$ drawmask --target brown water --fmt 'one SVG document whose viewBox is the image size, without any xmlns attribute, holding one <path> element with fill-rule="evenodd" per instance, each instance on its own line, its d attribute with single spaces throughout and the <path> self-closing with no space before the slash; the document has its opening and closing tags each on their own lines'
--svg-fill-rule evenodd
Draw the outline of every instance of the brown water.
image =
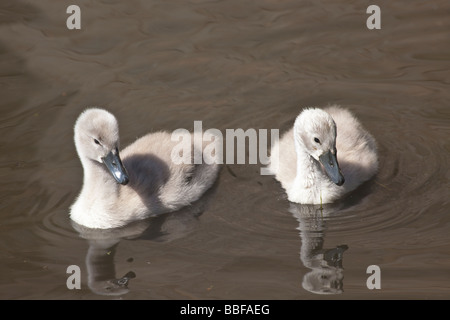
<svg viewBox="0 0 450 320">
<path fill-rule="evenodd" d="M 66 9 L 73 1 L 38 1 L 2 1 L 0 5 L 0 299 L 97 299 L 113 293 L 124 299 L 399 299 L 450 299 L 450 205 L 449 201 L 450 103 L 450 4 L 446 1 L 380 1 L 382 30 L 367 30 L 367 3 L 360 1 L 193 1 L 94 1 L 81 5 L 82 30 L 66 29 Z M 379 144 L 380 170 L 376 178 L 350 197 L 321 211 L 316 208 L 290 204 L 274 177 L 258 175 L 261 165 L 228 165 L 223 168 L 215 188 L 192 208 L 136 224 L 113 232 L 91 232 L 72 226 L 67 212 L 81 188 L 83 172 L 73 145 L 73 124 L 80 112 L 88 106 L 106 107 L 119 118 L 122 146 L 153 130 L 192 129 L 194 120 L 203 120 L 203 129 L 260 128 L 287 130 L 303 106 L 325 106 L 334 102 L 351 108 Z M 81 290 L 69 290 L 66 285 L 68 265 L 81 267 Z M 368 265 L 378 265 L 381 270 L 381 289 L 369 290 L 366 285 Z"/>
</svg>

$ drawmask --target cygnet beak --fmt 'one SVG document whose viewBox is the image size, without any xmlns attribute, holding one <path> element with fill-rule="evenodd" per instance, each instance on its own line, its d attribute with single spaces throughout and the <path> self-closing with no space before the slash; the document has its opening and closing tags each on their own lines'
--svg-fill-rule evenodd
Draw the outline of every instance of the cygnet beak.
<svg viewBox="0 0 450 320">
<path fill-rule="evenodd" d="M 104 157 L 102 159 L 103 162 L 106 166 L 117 182 L 123 185 L 126 185 L 129 181 L 128 173 L 124 167 L 120 158 L 118 148 L 114 149 L 110 152 Z"/>
<path fill-rule="evenodd" d="M 345 179 L 341 171 L 337 161 L 336 152 L 332 153 L 330 149 L 319 157 L 320 164 L 321 163 L 324 168 L 326 173 L 331 180 L 337 185 L 340 186 L 344 184 L 345 180 Z"/>
</svg>

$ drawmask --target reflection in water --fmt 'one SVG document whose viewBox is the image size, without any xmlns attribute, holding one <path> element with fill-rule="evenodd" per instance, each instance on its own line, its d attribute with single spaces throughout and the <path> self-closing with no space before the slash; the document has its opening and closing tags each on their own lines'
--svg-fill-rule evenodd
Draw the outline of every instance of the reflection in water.
<svg viewBox="0 0 450 320">
<path fill-rule="evenodd" d="M 117 279 L 115 273 L 114 257 L 116 248 L 119 241 L 120 240 L 113 239 L 109 240 L 101 241 L 89 241 L 90 245 L 86 257 L 86 264 L 88 272 L 88 286 L 94 293 L 102 295 L 121 295 L 128 292 L 128 283 L 130 279 L 135 277 L 134 271 L 130 271 L 121 278 Z"/>
<path fill-rule="evenodd" d="M 213 191 L 211 188 L 205 195 L 205 196 L 194 204 L 179 211 L 165 214 L 140 221 L 134 222 L 124 227 L 111 229 L 92 229 L 79 225 L 72 221 L 72 226 L 79 232 L 80 236 L 88 240 L 89 244 L 89 248 L 86 257 L 86 263 L 88 275 L 88 286 L 95 294 L 114 296 L 125 294 L 129 292 L 128 286 L 132 279 L 138 277 L 135 273 L 131 270 L 121 277 L 117 278 L 115 270 L 115 265 L 114 258 L 116 250 L 121 240 L 149 240 L 159 242 L 169 242 L 185 236 L 193 230 L 198 222 L 198 218 L 202 213 L 206 204 L 207 200 Z"/>
<path fill-rule="evenodd" d="M 326 227 L 324 217 L 332 211 L 330 207 L 320 208 L 320 206 L 295 204 L 291 203 L 289 211 L 296 217 L 299 222 L 298 230 L 300 231 L 301 243 L 300 258 L 305 267 L 312 270 L 304 275 L 302 285 L 304 289 L 310 292 L 318 294 L 341 294 L 343 291 L 343 281 L 344 277 L 342 264 L 344 251 L 348 249 L 348 245 L 339 245 L 330 249 L 323 248 L 324 240 L 324 235 Z"/>
</svg>

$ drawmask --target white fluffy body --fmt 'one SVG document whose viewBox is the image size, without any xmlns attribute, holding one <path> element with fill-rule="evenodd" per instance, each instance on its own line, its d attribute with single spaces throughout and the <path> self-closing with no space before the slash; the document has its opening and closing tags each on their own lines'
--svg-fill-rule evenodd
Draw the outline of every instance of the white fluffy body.
<svg viewBox="0 0 450 320">
<path fill-rule="evenodd" d="M 355 117 L 347 110 L 337 106 L 332 106 L 323 110 L 316 108 L 304 109 L 297 118 L 293 127 L 281 137 L 278 143 L 273 146 L 271 152 L 271 162 L 268 168 L 275 176 L 287 193 L 289 201 L 297 203 L 309 204 L 332 203 L 374 176 L 378 169 L 378 161 L 376 143 L 373 137 L 366 131 Z M 318 160 L 319 155 L 334 147 L 337 151 L 338 164 L 345 179 L 343 186 L 335 185 L 325 173 Z M 320 145 L 312 143 L 317 136 L 322 141 Z"/>
<path fill-rule="evenodd" d="M 118 184 L 102 162 L 101 158 L 110 151 L 119 146 L 119 134 L 117 120 L 112 114 L 103 109 L 93 108 L 87 110 L 80 115 L 75 125 L 75 143 L 84 171 L 84 177 L 83 186 L 80 194 L 71 208 L 70 216 L 73 221 L 89 228 L 98 228 L 103 229 L 121 227 L 133 221 L 142 219 L 163 213 L 177 210 L 197 200 L 212 186 L 218 175 L 219 165 L 215 164 L 192 164 L 175 164 L 171 157 L 172 149 L 181 142 L 171 141 L 171 134 L 167 132 L 157 132 L 145 135 L 121 151 L 120 156 L 129 176 L 129 183 L 125 185 Z M 192 134 L 186 133 L 186 137 L 182 141 L 189 144 L 193 154 L 202 150 L 194 150 Z M 93 139 L 101 139 L 103 149 L 96 146 Z"/>
</svg>

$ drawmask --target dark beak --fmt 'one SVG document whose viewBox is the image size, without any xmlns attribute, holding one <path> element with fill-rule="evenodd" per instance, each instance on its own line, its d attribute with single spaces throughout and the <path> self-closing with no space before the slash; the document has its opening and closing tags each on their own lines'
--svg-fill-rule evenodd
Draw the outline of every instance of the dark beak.
<svg viewBox="0 0 450 320">
<path fill-rule="evenodd" d="M 343 175 L 340 169 L 337 160 L 336 153 L 337 152 L 333 153 L 331 151 L 327 151 L 319 157 L 319 161 L 323 166 L 328 176 L 336 185 L 340 186 L 344 184 L 345 180 Z"/>
<path fill-rule="evenodd" d="M 124 167 L 120 158 L 117 148 L 115 149 L 114 149 L 110 152 L 104 157 L 102 159 L 103 162 L 106 166 L 117 182 L 123 185 L 125 185 L 129 182 L 129 178 L 125 168 Z"/>
</svg>

